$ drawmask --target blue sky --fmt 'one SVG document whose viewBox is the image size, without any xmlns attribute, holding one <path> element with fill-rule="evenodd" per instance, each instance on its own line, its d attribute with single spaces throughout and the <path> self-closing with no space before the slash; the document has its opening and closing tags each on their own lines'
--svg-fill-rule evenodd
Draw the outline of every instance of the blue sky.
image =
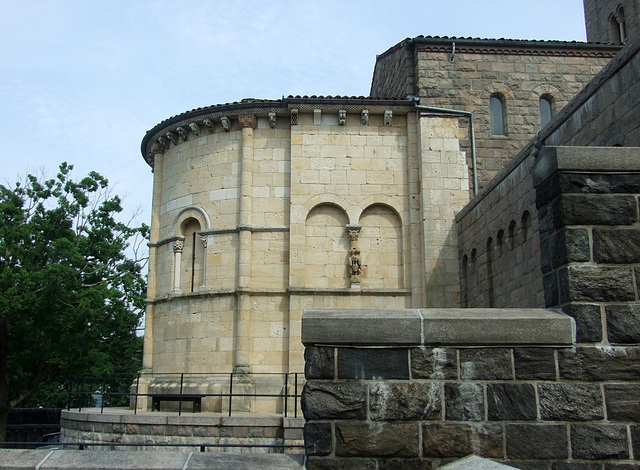
<svg viewBox="0 0 640 470">
<path fill-rule="evenodd" d="M 277 99 L 285 95 L 368 95 L 376 56 L 405 38 L 426 35 L 491 38 L 585 40 L 582 0 L 539 0 L 535 2 L 490 0 L 324 1 L 212 1 L 151 1 L 38 0 L 23 2 L 0 0 L 0 159 L 2 165 L 1 184 L 10 184 L 27 172 L 43 172 L 51 176 L 63 160 L 74 164 L 77 178 L 94 169 L 107 177 L 125 201 L 126 217 L 139 208 L 142 212 L 140 220 L 148 222 L 151 203 L 152 173 L 140 155 L 140 143 L 146 131 L 164 119 L 194 108 L 249 98 Z"/>
</svg>

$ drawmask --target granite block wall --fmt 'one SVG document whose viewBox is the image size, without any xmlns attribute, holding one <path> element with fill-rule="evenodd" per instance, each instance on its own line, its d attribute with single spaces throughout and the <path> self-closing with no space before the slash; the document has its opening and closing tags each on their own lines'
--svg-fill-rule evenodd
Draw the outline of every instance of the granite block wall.
<svg viewBox="0 0 640 470">
<path fill-rule="evenodd" d="M 599 146 L 613 146 L 636 147 L 640 146 L 640 122 L 637 118 L 640 99 L 640 85 L 638 81 L 640 74 L 640 36 L 637 36 L 627 44 L 613 60 L 590 82 L 562 112 L 558 113 L 558 120 L 550 125 L 545 140 L 546 145 Z"/>
<path fill-rule="evenodd" d="M 543 285 L 540 273 L 540 248 L 538 235 L 538 218 L 530 172 L 535 159 L 530 154 L 516 164 L 510 165 L 502 174 L 502 178 L 493 186 L 466 206 L 456 217 L 458 231 L 462 307 L 532 307 L 541 306 L 543 301 Z"/>
<path fill-rule="evenodd" d="M 532 344 L 510 344 L 508 339 L 492 347 L 469 344 L 429 344 L 428 336 L 423 344 L 403 344 L 392 337 L 383 345 L 371 339 L 372 331 L 384 324 L 381 320 L 365 332 L 353 333 L 352 345 L 335 336 L 335 344 L 311 344 L 320 339 L 314 333 L 307 336 L 305 357 L 307 382 L 302 403 L 305 419 L 305 443 L 309 469 L 376 469 L 405 468 L 435 469 L 455 459 L 474 454 L 523 469 L 630 469 L 640 467 L 640 370 L 637 366 L 640 353 L 639 346 L 605 348 L 593 345 L 552 344 L 542 335 L 531 333 Z M 396 328 L 394 312 L 384 312 L 391 329 Z M 476 341 L 482 342 L 482 325 L 478 324 Z M 530 314 L 526 309 L 512 311 L 514 316 Z"/>
<path fill-rule="evenodd" d="M 542 273 L 545 287 L 545 306 L 559 308 L 576 320 L 578 343 L 593 343 L 611 345 L 640 345 L 640 301 L 638 279 L 640 272 L 640 221 L 638 213 L 638 199 L 640 195 L 640 148 L 626 148 L 576 147 L 543 149 L 534 168 L 534 180 L 539 217 Z"/>
</svg>

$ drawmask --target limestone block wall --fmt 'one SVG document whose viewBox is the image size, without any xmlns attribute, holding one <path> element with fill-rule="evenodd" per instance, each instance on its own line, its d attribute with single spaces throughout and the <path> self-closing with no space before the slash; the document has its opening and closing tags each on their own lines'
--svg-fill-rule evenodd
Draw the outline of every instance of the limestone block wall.
<svg viewBox="0 0 640 470">
<path fill-rule="evenodd" d="M 303 365 L 300 326 L 302 310 L 308 306 L 351 308 L 434 306 L 448 307 L 460 305 L 457 241 L 453 215 L 469 201 L 469 170 L 459 142 L 469 138 L 468 122 L 447 113 L 418 111 L 413 100 L 290 97 L 279 101 L 253 101 L 204 108 L 172 118 L 151 130 L 143 142 L 144 153 L 154 170 L 154 195 L 150 250 L 149 288 L 145 338 L 145 368 L 155 372 L 299 372 Z"/>
<path fill-rule="evenodd" d="M 307 382 L 302 396 L 305 416 L 305 443 L 309 469 L 394 468 L 438 468 L 450 461 L 473 453 L 518 468 L 551 469 L 611 469 L 636 468 L 640 454 L 640 370 L 637 366 L 640 350 L 637 345 L 607 348 L 573 344 L 573 322 L 569 317 L 542 310 L 421 310 L 385 312 L 384 318 L 372 317 L 370 312 L 306 311 L 303 320 Z"/>
<path fill-rule="evenodd" d="M 477 169 L 480 187 L 486 185 L 541 128 L 540 98 L 544 98 L 551 104 L 552 114 L 558 113 L 595 75 L 619 50 L 620 46 L 539 41 L 493 40 L 419 37 L 400 43 L 377 57 L 371 91 L 372 96 L 405 96 L 412 94 L 420 97 L 422 105 L 473 111 L 476 127 Z M 503 105 L 504 132 L 494 136 L 491 130 L 490 97 L 497 97 Z M 470 159 L 469 145 L 467 141 L 463 148 Z M 410 70 L 401 71 L 400 66 Z"/>
</svg>

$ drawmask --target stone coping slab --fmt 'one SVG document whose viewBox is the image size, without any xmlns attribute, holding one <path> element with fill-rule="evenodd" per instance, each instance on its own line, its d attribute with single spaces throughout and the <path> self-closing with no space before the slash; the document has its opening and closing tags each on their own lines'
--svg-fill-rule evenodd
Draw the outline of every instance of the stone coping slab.
<svg viewBox="0 0 640 470">
<path fill-rule="evenodd" d="M 513 467 L 505 465 L 483 458 L 473 455 L 471 455 L 438 468 L 442 470 L 504 470 L 513 469 Z"/>
<path fill-rule="evenodd" d="M 532 170 L 534 188 L 538 186 L 557 171 L 565 171 L 569 172 L 576 171 L 586 173 L 607 173 L 611 172 L 630 173 L 640 173 L 640 148 L 634 147 L 597 147 L 543 147 L 538 156 Z"/>
<path fill-rule="evenodd" d="M 23 470 L 38 468 L 44 470 L 79 469 L 94 470 L 118 470 L 139 469 L 162 470 L 216 469 L 234 470 L 238 469 L 283 470 L 302 470 L 303 455 L 269 454 L 240 454 L 207 452 L 203 453 L 195 453 L 172 451 L 134 451 L 52 450 L 28 450 L 0 449 L 0 469 Z"/>
<path fill-rule="evenodd" d="M 189 425 L 242 426 L 270 426 L 277 427 L 282 426 L 285 419 L 292 420 L 296 418 L 286 418 L 280 415 L 238 415 L 230 416 L 219 413 L 200 413 L 196 414 L 186 413 L 178 417 L 177 412 L 151 412 L 139 411 L 133 415 L 133 410 L 122 408 L 105 408 L 104 413 L 100 413 L 100 408 L 91 408 L 80 410 L 62 410 L 61 418 L 66 420 L 111 423 L 136 424 L 163 425 Z"/>
<path fill-rule="evenodd" d="M 573 345 L 575 337 L 575 322 L 570 316 L 539 308 L 521 308 L 517 309 L 455 309 L 357 310 L 304 310 L 302 321 L 302 343 L 309 345 L 388 346 L 392 347 L 434 345 L 478 346 L 531 345 L 546 346 Z"/>
</svg>

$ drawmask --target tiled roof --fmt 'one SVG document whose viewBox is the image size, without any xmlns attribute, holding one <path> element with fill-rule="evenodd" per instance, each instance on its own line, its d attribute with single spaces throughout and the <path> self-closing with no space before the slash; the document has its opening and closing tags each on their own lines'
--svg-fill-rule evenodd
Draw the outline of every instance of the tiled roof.
<svg viewBox="0 0 640 470">
<path fill-rule="evenodd" d="M 449 36 L 439 36 L 421 35 L 413 38 L 406 38 L 376 57 L 381 58 L 397 50 L 410 45 L 425 44 L 450 44 L 455 41 L 457 45 L 468 45 L 491 47 L 521 47 L 525 48 L 554 49 L 620 49 L 622 45 L 614 44 L 608 44 L 577 41 L 545 40 L 541 40 L 494 38 L 463 37 Z"/>
</svg>

